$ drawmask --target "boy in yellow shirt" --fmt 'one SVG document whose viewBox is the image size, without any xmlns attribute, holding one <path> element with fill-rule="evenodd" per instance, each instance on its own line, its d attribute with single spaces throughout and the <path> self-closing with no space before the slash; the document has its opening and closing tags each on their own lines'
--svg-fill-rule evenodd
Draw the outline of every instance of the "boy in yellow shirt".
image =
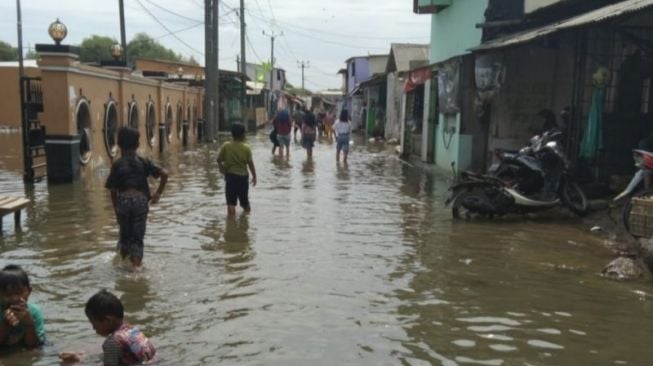
<svg viewBox="0 0 653 366">
<path fill-rule="evenodd" d="M 251 213 L 251 208 L 248 196 L 249 186 L 249 172 L 251 172 L 252 178 L 252 186 L 256 186 L 257 182 L 256 170 L 253 161 L 251 147 L 245 143 L 245 130 L 243 124 L 232 124 L 231 133 L 234 141 L 226 142 L 220 149 L 217 160 L 219 166 L 220 172 L 225 175 L 225 186 L 226 200 L 228 208 L 228 215 L 232 216 L 235 215 L 237 202 L 240 202 L 240 206 L 244 209 L 246 213 Z"/>
</svg>

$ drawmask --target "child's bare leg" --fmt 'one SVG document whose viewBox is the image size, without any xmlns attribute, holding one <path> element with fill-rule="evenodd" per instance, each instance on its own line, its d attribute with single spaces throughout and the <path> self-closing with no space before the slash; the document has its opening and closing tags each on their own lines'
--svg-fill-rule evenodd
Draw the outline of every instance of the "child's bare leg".
<svg viewBox="0 0 653 366">
<path fill-rule="evenodd" d="M 340 150 L 338 149 L 336 153 L 336 161 L 339 161 L 340 159 Z"/>
<path fill-rule="evenodd" d="M 133 266 L 136 267 L 141 267 L 142 265 L 142 257 L 140 257 L 130 256 L 130 260 Z"/>
<path fill-rule="evenodd" d="M 244 207 L 244 212 L 247 214 L 251 213 L 251 207 L 249 204 L 248 206 Z"/>
<path fill-rule="evenodd" d="M 236 212 L 236 206 L 234 205 L 228 205 L 227 207 L 228 211 L 228 215 L 231 216 L 235 216 Z"/>
<path fill-rule="evenodd" d="M 346 165 L 347 161 L 348 153 L 346 150 L 344 153 L 343 161 Z"/>
</svg>

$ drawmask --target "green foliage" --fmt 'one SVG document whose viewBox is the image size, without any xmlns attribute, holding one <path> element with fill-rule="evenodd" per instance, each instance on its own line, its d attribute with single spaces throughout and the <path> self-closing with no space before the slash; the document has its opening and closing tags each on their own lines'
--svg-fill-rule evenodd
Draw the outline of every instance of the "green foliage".
<svg viewBox="0 0 653 366">
<path fill-rule="evenodd" d="M 139 33 L 127 44 L 128 51 L 127 55 L 130 62 L 137 58 L 148 58 L 172 61 L 182 61 L 182 58 L 173 51 L 161 45 L 160 43 L 144 33 Z"/>
<path fill-rule="evenodd" d="M 94 35 L 84 39 L 80 47 L 80 62 L 94 62 L 98 63 L 102 61 L 112 60 L 111 51 L 111 46 L 117 42 L 116 40 L 109 37 Z"/>
<path fill-rule="evenodd" d="M 17 49 L 12 47 L 11 45 L 5 42 L 1 41 L 0 42 L 0 61 L 14 61 L 18 60 L 18 54 Z"/>
<path fill-rule="evenodd" d="M 25 56 L 26 61 L 27 60 L 34 60 L 38 59 L 39 55 L 38 54 L 35 50 L 29 49 Z"/>
</svg>

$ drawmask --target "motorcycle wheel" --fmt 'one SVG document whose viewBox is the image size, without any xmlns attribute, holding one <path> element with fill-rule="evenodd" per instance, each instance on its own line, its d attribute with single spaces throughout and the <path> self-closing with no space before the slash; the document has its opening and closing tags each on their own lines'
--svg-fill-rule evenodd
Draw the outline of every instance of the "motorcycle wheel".
<svg viewBox="0 0 653 366">
<path fill-rule="evenodd" d="M 452 215 L 454 219 L 467 219 L 484 218 L 489 217 L 489 215 L 473 211 L 468 209 L 464 207 L 463 202 L 470 199 L 483 200 L 487 200 L 484 193 L 479 191 L 478 189 L 472 189 L 470 190 L 465 190 L 458 193 L 454 198 L 452 202 Z"/>
<path fill-rule="evenodd" d="M 561 197 L 563 202 L 572 212 L 581 217 L 585 216 L 589 210 L 589 204 L 586 196 L 582 190 L 577 183 L 573 182 L 566 182 L 563 187 Z"/>
<path fill-rule="evenodd" d="M 630 223 L 632 207 L 632 198 L 650 197 L 653 196 L 653 190 L 649 189 L 650 190 L 644 190 L 633 195 L 625 204 L 622 211 L 622 220 L 624 225 L 626 229 L 631 235 L 635 236 L 631 231 L 631 223 Z"/>
</svg>

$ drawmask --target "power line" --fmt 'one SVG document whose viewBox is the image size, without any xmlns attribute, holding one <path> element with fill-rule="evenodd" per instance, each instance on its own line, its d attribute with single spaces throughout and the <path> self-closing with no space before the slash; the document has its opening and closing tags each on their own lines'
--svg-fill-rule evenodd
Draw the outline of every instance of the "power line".
<svg viewBox="0 0 653 366">
<path fill-rule="evenodd" d="M 205 23 L 201 22 L 190 26 L 177 30 L 172 33 L 169 32 L 160 36 L 153 38 L 154 39 L 159 39 L 172 35 L 173 33 L 176 34 L 190 30 L 198 27 L 203 25 Z"/>
<path fill-rule="evenodd" d="M 252 45 L 251 41 L 249 37 L 249 34 L 246 34 L 247 42 L 248 40 L 247 44 L 252 52 L 261 64 L 262 63 L 263 63 L 262 59 L 259 56 Z"/>
<path fill-rule="evenodd" d="M 295 25 L 290 25 L 286 24 L 285 27 L 288 28 L 298 29 L 304 31 L 316 33 L 320 33 L 326 35 L 344 38 L 351 39 L 354 35 L 350 34 L 339 33 L 323 31 L 318 29 L 310 28 L 303 27 Z M 399 40 L 406 40 L 407 37 L 378 36 L 371 36 L 361 35 L 357 32 L 354 36 L 357 38 L 373 40 L 392 40 L 390 39 Z M 258 16 L 265 18 L 265 13 L 261 12 Z"/>
<path fill-rule="evenodd" d="M 204 56 L 204 53 L 196 49 L 195 48 L 184 41 L 179 37 L 164 24 L 148 9 L 144 6 L 140 0 L 136 0 L 136 1 L 143 9 L 145 11 L 162 27 L 167 31 L 176 39 L 181 43 L 198 54 Z"/>
<path fill-rule="evenodd" d="M 301 36 L 322 42 L 324 43 L 331 44 L 343 47 L 354 48 L 358 49 L 365 48 L 370 49 L 387 50 L 387 47 L 367 47 L 359 45 L 353 45 L 327 40 L 303 33 L 289 28 L 283 27 L 277 24 L 277 28 L 278 27 L 283 30 L 284 29 L 292 34 L 300 35 Z M 250 16 L 257 18 L 260 20 L 266 21 L 265 18 L 254 15 L 250 11 Z"/>
<path fill-rule="evenodd" d="M 166 8 L 150 0 L 145 0 L 145 1 L 154 6 L 168 13 L 184 19 L 189 20 L 195 22 L 201 22 L 201 20 L 192 18 L 186 16 Z"/>
</svg>

